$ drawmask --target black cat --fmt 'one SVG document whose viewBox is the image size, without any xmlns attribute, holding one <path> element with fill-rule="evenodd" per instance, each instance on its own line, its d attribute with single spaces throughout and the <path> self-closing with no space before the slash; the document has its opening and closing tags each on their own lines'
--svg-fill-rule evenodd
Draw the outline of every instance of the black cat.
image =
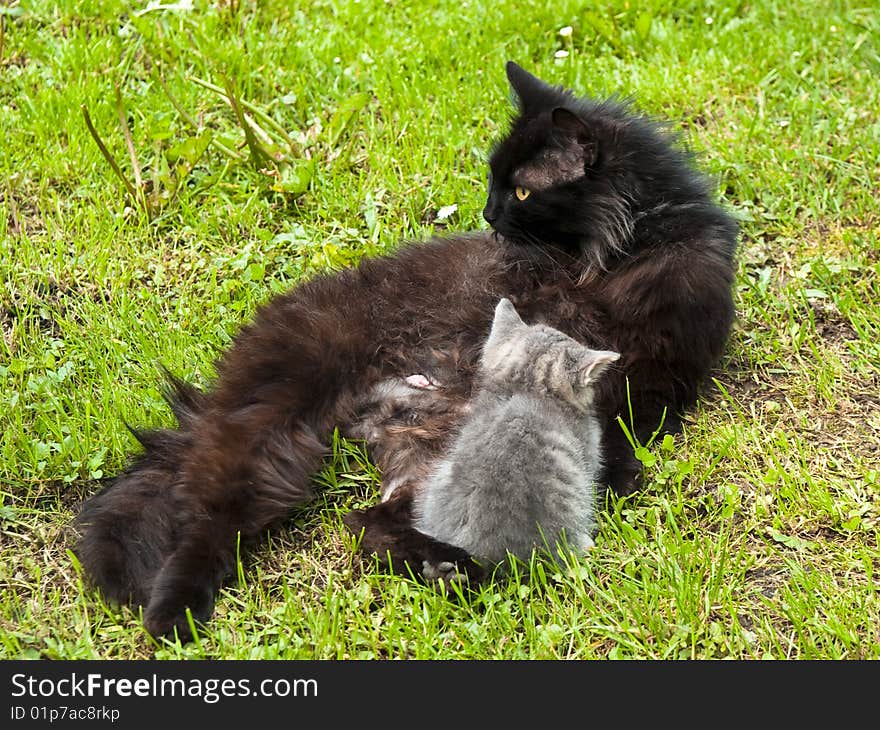
<svg viewBox="0 0 880 730">
<path fill-rule="evenodd" d="M 187 636 L 186 607 L 199 622 L 211 617 L 215 592 L 232 568 L 238 534 L 247 545 L 312 497 L 311 480 L 335 425 L 354 435 L 377 411 L 364 399 L 380 379 L 426 373 L 444 384 L 413 414 L 391 413 L 378 430 L 374 453 L 390 498 L 373 509 L 348 516 L 347 525 L 364 533 L 363 547 L 419 569 L 423 562 L 467 561 L 463 550 L 431 540 L 412 529 L 410 504 L 426 464 L 442 452 L 468 401 L 475 368 L 499 298 L 508 297 L 527 324 L 545 322 L 593 348 L 622 352 L 621 359 L 596 388 L 595 404 L 603 425 L 603 482 L 621 494 L 637 488 L 641 472 L 616 418 L 632 409 L 636 436 L 644 440 L 657 428 L 666 409 L 665 430 L 679 428 L 678 415 L 696 401 L 699 386 L 723 351 L 734 316 L 731 289 L 735 271 L 736 225 L 713 200 L 706 182 L 664 128 L 615 101 L 596 102 L 550 86 L 510 62 L 506 73 L 519 102 L 519 113 L 491 155 L 489 193 L 484 215 L 495 230 L 408 244 L 390 256 L 365 260 L 355 268 L 309 281 L 266 304 L 217 363 L 217 382 L 204 394 L 175 381 L 171 400 L 179 427 L 140 435 L 145 451 L 116 481 L 87 501 L 77 521 L 82 534 L 75 551 L 91 579 L 109 598 L 145 604 L 145 627 L 156 636 L 177 630 Z"/>
</svg>

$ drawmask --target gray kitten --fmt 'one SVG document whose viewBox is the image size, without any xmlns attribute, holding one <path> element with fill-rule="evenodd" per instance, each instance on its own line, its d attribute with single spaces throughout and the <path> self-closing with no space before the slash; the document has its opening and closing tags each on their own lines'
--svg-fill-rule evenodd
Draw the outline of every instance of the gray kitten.
<svg viewBox="0 0 880 730">
<path fill-rule="evenodd" d="M 592 546 L 597 527 L 595 513 L 596 484 L 600 470 L 600 426 L 593 412 L 593 384 L 609 364 L 619 359 L 619 353 L 591 350 L 556 329 L 540 324 L 526 326 L 509 300 L 501 299 L 496 307 L 491 332 L 484 345 L 478 371 L 478 386 L 467 416 L 449 450 L 414 496 L 415 528 L 438 540 L 461 548 L 480 560 L 497 565 L 505 560 L 507 551 L 525 560 L 534 548 L 551 547 L 562 540 L 573 550 L 584 552 Z"/>
</svg>

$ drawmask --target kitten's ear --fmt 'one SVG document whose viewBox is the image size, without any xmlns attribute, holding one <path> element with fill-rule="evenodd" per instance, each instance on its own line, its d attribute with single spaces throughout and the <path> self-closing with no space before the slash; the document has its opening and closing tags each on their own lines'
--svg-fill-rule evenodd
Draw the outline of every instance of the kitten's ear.
<svg viewBox="0 0 880 730">
<path fill-rule="evenodd" d="M 533 106 L 543 98 L 553 89 L 545 82 L 528 72 L 512 61 L 508 61 L 506 65 L 506 73 L 513 92 L 518 100 L 521 110 L 525 110 Z"/>
<path fill-rule="evenodd" d="M 620 352 L 589 350 L 580 361 L 579 369 L 580 382 L 585 385 L 596 380 L 609 365 L 620 358 Z"/>
<path fill-rule="evenodd" d="M 524 324 L 511 301 L 506 298 L 501 298 L 496 306 L 492 327 L 493 333 L 506 331 L 514 327 Z"/>
<path fill-rule="evenodd" d="M 595 138 L 581 118 L 571 111 L 563 107 L 556 107 L 551 114 L 553 127 L 564 136 L 573 141 L 583 149 L 583 155 L 586 168 L 594 165 L 598 156 L 598 144 Z"/>
<path fill-rule="evenodd" d="M 497 349 L 510 339 L 514 330 L 519 327 L 525 326 L 514 306 L 508 299 L 502 298 L 496 306 L 491 330 L 483 348 L 483 358 L 491 358 Z"/>
</svg>

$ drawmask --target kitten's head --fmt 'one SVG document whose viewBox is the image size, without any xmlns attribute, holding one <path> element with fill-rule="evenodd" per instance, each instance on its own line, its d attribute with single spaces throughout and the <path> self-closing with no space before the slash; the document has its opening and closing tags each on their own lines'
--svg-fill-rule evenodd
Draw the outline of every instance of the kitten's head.
<svg viewBox="0 0 880 730">
<path fill-rule="evenodd" d="M 505 390 L 540 393 L 562 399 L 582 409 L 592 404 L 593 386 L 601 373 L 621 356 L 616 352 L 592 350 L 558 330 L 542 324 L 528 325 L 523 322 L 512 303 L 503 297 L 496 306 L 491 332 L 484 345 L 480 365 L 480 375 L 484 384 Z"/>
<path fill-rule="evenodd" d="M 627 252 L 635 222 L 641 212 L 658 204 L 693 199 L 694 195 L 705 196 L 705 185 L 692 169 L 686 154 L 675 148 L 670 136 L 656 123 L 633 113 L 625 103 L 612 100 L 601 102 L 576 98 L 571 91 L 549 85 L 509 61 L 505 69 L 519 108 L 508 134 L 496 144 L 490 156 L 488 198 L 483 214 L 492 227 L 508 241 L 519 244 L 556 247 L 584 258 L 585 263 L 606 269 L 610 257 Z"/>
</svg>

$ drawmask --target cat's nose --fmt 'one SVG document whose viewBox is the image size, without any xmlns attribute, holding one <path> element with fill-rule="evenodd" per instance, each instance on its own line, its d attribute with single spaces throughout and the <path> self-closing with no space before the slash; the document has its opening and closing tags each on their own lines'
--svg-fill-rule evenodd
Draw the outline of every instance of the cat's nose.
<svg viewBox="0 0 880 730">
<path fill-rule="evenodd" d="M 494 225 L 494 224 L 498 219 L 498 213 L 496 208 L 487 204 L 484 208 L 482 212 L 484 218 L 490 225 Z"/>
</svg>

